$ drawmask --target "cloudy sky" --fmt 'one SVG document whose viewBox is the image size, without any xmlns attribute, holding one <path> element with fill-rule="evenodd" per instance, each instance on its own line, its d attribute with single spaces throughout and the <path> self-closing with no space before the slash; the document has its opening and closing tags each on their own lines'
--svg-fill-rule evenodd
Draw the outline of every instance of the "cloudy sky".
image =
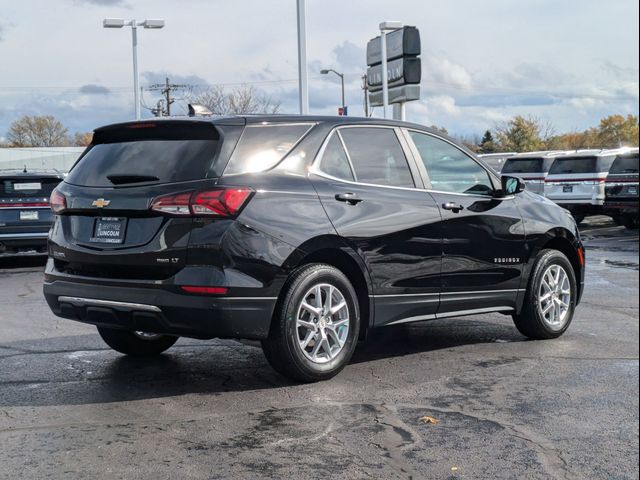
<svg viewBox="0 0 640 480">
<path fill-rule="evenodd" d="M 318 74 L 321 68 L 334 68 L 345 73 L 350 114 L 362 114 L 360 78 L 365 69 L 365 47 L 381 20 L 397 20 L 420 28 L 423 54 L 422 99 L 407 106 L 408 120 L 443 126 L 457 135 L 479 134 L 516 114 L 530 114 L 551 122 L 559 132 L 582 129 L 596 124 L 601 117 L 614 113 L 638 113 L 638 0 L 448 0 L 307 0 L 308 48 L 311 112 L 332 115 L 341 99 L 338 79 Z M 173 82 L 203 86 L 250 84 L 281 102 L 283 112 L 297 112 L 296 0 L 0 0 L 0 138 L 4 136 L 10 123 L 22 114 L 51 114 L 62 120 L 72 132 L 90 130 L 99 125 L 133 117 L 130 29 L 103 29 L 100 22 L 106 17 L 166 19 L 164 30 L 141 30 L 139 36 L 139 63 L 142 85 L 162 81 L 167 74 Z M 145 93 L 146 104 L 154 104 L 158 97 Z"/>
</svg>

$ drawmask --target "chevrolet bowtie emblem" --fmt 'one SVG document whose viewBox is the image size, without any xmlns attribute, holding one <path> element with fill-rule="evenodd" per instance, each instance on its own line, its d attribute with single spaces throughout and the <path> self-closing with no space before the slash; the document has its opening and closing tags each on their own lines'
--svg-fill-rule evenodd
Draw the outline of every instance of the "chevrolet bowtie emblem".
<svg viewBox="0 0 640 480">
<path fill-rule="evenodd" d="M 100 208 L 102 208 L 109 205 L 111 201 L 100 198 L 98 199 L 97 199 L 92 202 L 92 206 Z"/>
</svg>

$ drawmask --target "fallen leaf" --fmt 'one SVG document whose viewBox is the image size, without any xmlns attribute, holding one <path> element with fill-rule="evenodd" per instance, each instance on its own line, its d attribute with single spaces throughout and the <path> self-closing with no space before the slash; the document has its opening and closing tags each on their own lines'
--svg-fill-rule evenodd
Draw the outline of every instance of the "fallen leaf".
<svg viewBox="0 0 640 480">
<path fill-rule="evenodd" d="M 419 419 L 422 423 L 427 424 L 438 424 L 439 422 L 440 421 L 435 418 L 430 416 L 423 416 Z"/>
</svg>

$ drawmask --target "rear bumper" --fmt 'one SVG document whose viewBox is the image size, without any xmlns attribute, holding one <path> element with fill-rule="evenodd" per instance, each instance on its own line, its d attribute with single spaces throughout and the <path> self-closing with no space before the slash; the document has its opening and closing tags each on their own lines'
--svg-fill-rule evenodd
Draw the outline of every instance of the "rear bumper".
<svg viewBox="0 0 640 480">
<path fill-rule="evenodd" d="M 84 279 L 82 283 L 67 279 L 57 279 L 49 275 L 43 289 L 46 300 L 54 314 L 64 318 L 105 327 L 144 331 L 199 338 L 233 338 L 262 339 L 267 337 L 274 308 L 277 297 L 248 297 L 208 296 L 181 294 L 151 285 L 121 286 L 106 285 L 99 282 L 91 283 Z"/>
<path fill-rule="evenodd" d="M 16 233 L 0 233 L 0 257 L 5 256 L 30 255 L 38 254 L 39 255 L 46 253 L 46 249 L 48 234 L 48 229 L 44 232 Z"/>
<path fill-rule="evenodd" d="M 638 214 L 640 208 L 640 204 L 638 203 L 638 199 L 625 200 L 607 199 L 605 202 L 604 209 L 612 213 L 625 214 Z"/>
</svg>

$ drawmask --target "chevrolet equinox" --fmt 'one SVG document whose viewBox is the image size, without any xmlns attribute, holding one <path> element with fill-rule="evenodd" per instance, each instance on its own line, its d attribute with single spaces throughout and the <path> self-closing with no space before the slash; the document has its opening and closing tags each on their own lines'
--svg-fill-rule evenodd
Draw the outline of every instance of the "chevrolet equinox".
<svg viewBox="0 0 640 480">
<path fill-rule="evenodd" d="M 569 212 L 526 190 L 518 177 L 498 176 L 458 142 L 420 125 L 386 120 L 338 117 L 264 115 L 256 116 L 170 118 L 117 124 L 95 129 L 92 143 L 50 197 L 55 219 L 49 236 L 44 295 L 55 315 L 95 325 L 109 347 L 128 355 L 156 355 L 171 347 L 180 336 L 204 339 L 216 337 L 260 340 L 268 362 L 280 373 L 303 382 L 332 378 L 349 362 L 357 343 L 369 329 L 417 321 L 500 312 L 511 316 L 521 334 L 534 339 L 558 338 L 568 328 L 583 290 L 585 258 L 577 227 Z"/>
</svg>

